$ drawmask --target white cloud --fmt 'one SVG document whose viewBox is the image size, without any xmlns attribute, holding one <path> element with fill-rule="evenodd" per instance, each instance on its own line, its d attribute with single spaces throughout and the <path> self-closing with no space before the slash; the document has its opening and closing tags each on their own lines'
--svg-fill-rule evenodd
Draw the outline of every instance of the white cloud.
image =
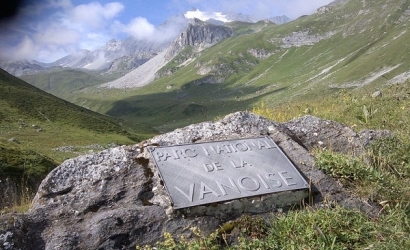
<svg viewBox="0 0 410 250">
<path fill-rule="evenodd" d="M 131 20 L 128 24 L 123 24 L 117 21 L 113 24 L 112 29 L 119 33 L 124 33 L 128 35 L 128 36 L 132 36 L 140 40 L 146 40 L 157 43 L 170 42 L 176 38 L 181 31 L 185 28 L 187 24 L 187 20 L 181 15 L 176 15 L 169 18 L 167 22 L 157 27 L 149 22 L 146 18 L 140 17 L 135 18 Z"/>
<path fill-rule="evenodd" d="M 92 2 L 92 3 L 80 5 L 76 6 L 72 11 L 70 17 L 74 22 L 79 23 L 83 25 L 94 27 L 101 27 L 106 24 L 106 21 L 112 19 L 120 13 L 124 8 L 124 4 L 117 2 L 113 2 L 102 5 L 98 2 Z"/>
<path fill-rule="evenodd" d="M 79 48 L 84 49 L 90 50 L 94 50 L 99 48 L 106 44 L 107 41 L 113 38 L 113 37 L 108 34 L 100 33 L 88 33 L 84 36 L 86 37 L 79 42 Z"/>
<path fill-rule="evenodd" d="M 12 55 L 17 59 L 36 59 L 47 63 L 80 49 L 94 50 L 104 45 L 109 39 L 114 38 L 124 37 L 124 34 L 133 36 L 137 38 L 160 42 L 169 41 L 177 36 L 186 23 L 182 20 L 176 19 L 164 26 L 155 27 L 147 18 L 139 17 L 123 22 L 119 21 L 122 14 L 127 14 L 124 4 L 118 1 L 109 2 L 102 4 L 96 1 L 79 5 L 74 5 L 71 0 L 37 0 L 35 1 L 28 1 L 28 5 L 22 10 L 20 18 L 14 23 L 6 26 L 0 23 L 0 50 L 3 55 Z M 286 0 L 238 0 L 233 4 L 231 0 L 171 0 L 165 4 L 180 14 L 186 12 L 187 6 L 196 7 L 203 11 L 233 11 L 252 15 L 259 18 L 263 18 L 285 14 L 292 18 L 305 14 L 313 13 L 319 6 L 327 4 L 332 0 Z M 151 4 L 144 0 L 134 2 L 135 5 Z"/>
<path fill-rule="evenodd" d="M 244 14 L 252 15 L 256 18 L 262 18 L 260 19 L 281 15 L 286 15 L 292 18 L 296 18 L 302 15 L 314 13 L 318 7 L 328 4 L 334 0 L 308 0 L 310 1 L 302 0 L 237 0 L 233 4 L 231 0 L 171 0 L 175 6 L 184 6 L 189 5 L 198 8 L 203 11 L 227 11 L 240 12 Z"/>
<path fill-rule="evenodd" d="M 121 31 L 135 37 L 135 38 L 140 39 L 151 39 L 153 36 L 155 32 L 155 26 L 150 23 L 149 23 L 147 19 L 140 17 L 138 17 L 133 19 L 126 25 L 120 24 L 122 23 L 117 23 L 117 25 Z"/>
<path fill-rule="evenodd" d="M 98 48 L 105 44 L 109 39 L 113 38 L 110 22 L 114 22 L 124 8 L 123 4 L 119 2 L 111 2 L 104 4 L 96 2 L 74 6 L 70 0 L 40 0 L 37 2 L 33 2 L 24 7 L 22 14 L 18 21 L 7 26 L 2 33 L 3 39 L 1 42 L 1 54 L 11 56 L 16 60 L 33 59 L 45 62 L 50 62 L 60 58 L 79 49 L 88 49 L 93 50 Z"/>
<path fill-rule="evenodd" d="M 25 36 L 19 44 L 14 48 L 10 48 L 10 51 L 12 55 L 13 59 L 19 60 L 23 60 L 27 59 L 29 60 L 34 58 L 37 54 L 39 50 L 38 46 L 36 46 L 34 42 L 27 36 Z"/>
<path fill-rule="evenodd" d="M 42 44 L 57 45 L 76 44 L 80 39 L 81 35 L 80 33 L 76 31 L 71 29 L 67 29 L 58 25 L 53 25 L 50 27 L 48 27 L 48 29 L 35 34 L 34 34 L 33 38 L 35 39 L 36 43 Z"/>
</svg>

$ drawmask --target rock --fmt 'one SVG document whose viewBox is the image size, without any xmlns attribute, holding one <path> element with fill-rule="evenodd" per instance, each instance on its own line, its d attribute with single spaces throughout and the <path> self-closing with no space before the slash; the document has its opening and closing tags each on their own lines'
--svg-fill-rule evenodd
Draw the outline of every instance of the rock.
<svg viewBox="0 0 410 250">
<path fill-rule="evenodd" d="M 326 5 L 328 6 L 323 6 L 317 9 L 316 13 L 321 14 L 323 14 L 329 12 L 331 10 L 331 6 L 330 6 Z"/>
<path fill-rule="evenodd" d="M 165 57 L 168 60 L 172 59 L 177 53 L 187 46 L 192 46 L 196 47 L 203 46 L 210 46 L 215 44 L 219 42 L 228 37 L 232 36 L 233 32 L 230 28 L 220 25 L 216 25 L 204 22 L 200 20 L 195 18 L 189 23 L 187 27 L 184 31 L 180 33 L 179 37 L 173 41 L 168 49 L 167 53 Z"/>
<path fill-rule="evenodd" d="M 354 155 L 360 155 L 364 153 L 363 151 L 372 140 L 394 135 L 389 131 L 383 130 L 379 131 L 369 130 L 364 130 L 358 133 L 357 133 L 351 128 L 333 121 L 325 120 L 312 116 L 305 116 L 282 124 L 290 131 L 287 134 L 294 140 L 298 142 L 309 150 L 318 147 L 331 150 L 335 152 Z"/>
<path fill-rule="evenodd" d="M 227 202 L 183 210 L 174 210 L 149 152 L 147 146 L 162 146 L 264 136 L 270 136 L 311 183 L 312 202 L 320 207 L 326 197 L 326 202 L 333 201 L 349 208 L 359 209 L 371 216 L 377 214 L 379 207 L 361 201 L 343 189 L 339 183 L 315 167 L 315 159 L 308 151 L 315 147 L 326 147 L 336 152 L 347 153 L 361 153 L 368 144 L 377 137 L 390 136 L 390 132 L 366 131 L 357 134 L 350 128 L 332 121 L 327 121 L 311 116 L 307 116 L 284 123 L 273 122 L 252 113 L 239 112 L 228 115 L 218 122 L 206 122 L 195 124 L 154 137 L 137 145 L 116 147 L 96 153 L 77 157 L 66 161 L 54 170 L 43 180 L 33 201 L 30 211 L 23 215 L 9 215 L 0 219 L 0 245 L 6 246 L 10 249 L 26 248 L 35 249 L 135 249 L 135 245 L 153 244 L 162 238 L 165 231 L 177 237 L 184 236 L 188 239 L 193 236 L 191 228 L 199 228 L 203 234 L 208 234 L 219 228 L 226 221 L 240 217 L 242 212 L 275 212 L 274 208 L 268 211 L 249 206 L 242 210 L 236 210 Z M 233 201 L 240 206 L 250 202 L 248 198 Z M 16 224 L 9 223 L 10 220 L 20 221 Z"/>
<path fill-rule="evenodd" d="M 15 138 L 11 138 L 7 140 L 10 142 L 14 142 L 12 143 L 20 144 L 20 142 Z"/>
<path fill-rule="evenodd" d="M 383 97 L 382 96 L 382 92 L 381 91 L 377 91 L 375 92 L 370 96 L 373 98 Z"/>
</svg>

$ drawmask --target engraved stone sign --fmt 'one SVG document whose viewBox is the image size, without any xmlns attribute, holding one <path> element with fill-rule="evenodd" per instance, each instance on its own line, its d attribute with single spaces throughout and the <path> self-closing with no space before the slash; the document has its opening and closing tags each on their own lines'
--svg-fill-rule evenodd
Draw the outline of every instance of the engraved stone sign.
<svg viewBox="0 0 410 250">
<path fill-rule="evenodd" d="M 293 190 L 308 189 L 308 184 L 295 167 L 270 137 L 258 137 L 260 138 L 241 139 L 162 147 L 151 147 L 150 151 L 160 172 L 161 177 L 173 203 L 175 209 L 183 208 L 236 199 Z"/>
</svg>

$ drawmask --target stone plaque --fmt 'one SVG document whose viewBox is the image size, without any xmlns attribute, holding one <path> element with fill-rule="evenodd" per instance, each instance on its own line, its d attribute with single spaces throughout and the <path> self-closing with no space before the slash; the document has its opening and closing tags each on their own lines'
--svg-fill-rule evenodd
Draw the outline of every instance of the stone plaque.
<svg viewBox="0 0 410 250">
<path fill-rule="evenodd" d="M 150 147 L 150 151 L 156 163 L 165 186 L 171 198 L 175 209 L 183 208 L 247 197 L 257 196 L 292 190 L 308 189 L 308 184 L 295 167 L 270 137 L 231 140 L 162 147 Z"/>
</svg>

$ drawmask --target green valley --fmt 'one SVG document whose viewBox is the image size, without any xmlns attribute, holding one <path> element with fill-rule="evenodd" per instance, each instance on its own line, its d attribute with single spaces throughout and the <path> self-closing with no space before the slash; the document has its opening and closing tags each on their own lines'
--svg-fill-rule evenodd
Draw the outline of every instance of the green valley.
<svg viewBox="0 0 410 250">
<path fill-rule="evenodd" d="M 233 29 L 234 35 L 205 50 L 199 50 L 188 47 L 168 63 L 162 70 L 168 72 L 144 87 L 131 89 L 107 89 L 96 86 L 77 87 L 77 91 L 55 94 L 79 105 L 100 113 L 121 118 L 130 126 L 143 126 L 148 129 L 153 128 L 161 132 L 166 131 L 195 122 L 212 119 L 234 111 L 251 109 L 263 102 L 266 106 L 273 107 L 281 104 L 304 100 L 319 98 L 342 89 L 356 92 L 371 93 L 384 86 L 407 81 L 410 68 L 410 55 L 405 52 L 409 46 L 410 34 L 407 30 L 410 16 L 408 1 L 388 0 L 386 1 L 338 1 L 310 16 L 304 16 L 287 24 L 277 25 L 267 22 L 260 22 L 254 24 L 235 22 L 228 25 Z"/>
</svg>

